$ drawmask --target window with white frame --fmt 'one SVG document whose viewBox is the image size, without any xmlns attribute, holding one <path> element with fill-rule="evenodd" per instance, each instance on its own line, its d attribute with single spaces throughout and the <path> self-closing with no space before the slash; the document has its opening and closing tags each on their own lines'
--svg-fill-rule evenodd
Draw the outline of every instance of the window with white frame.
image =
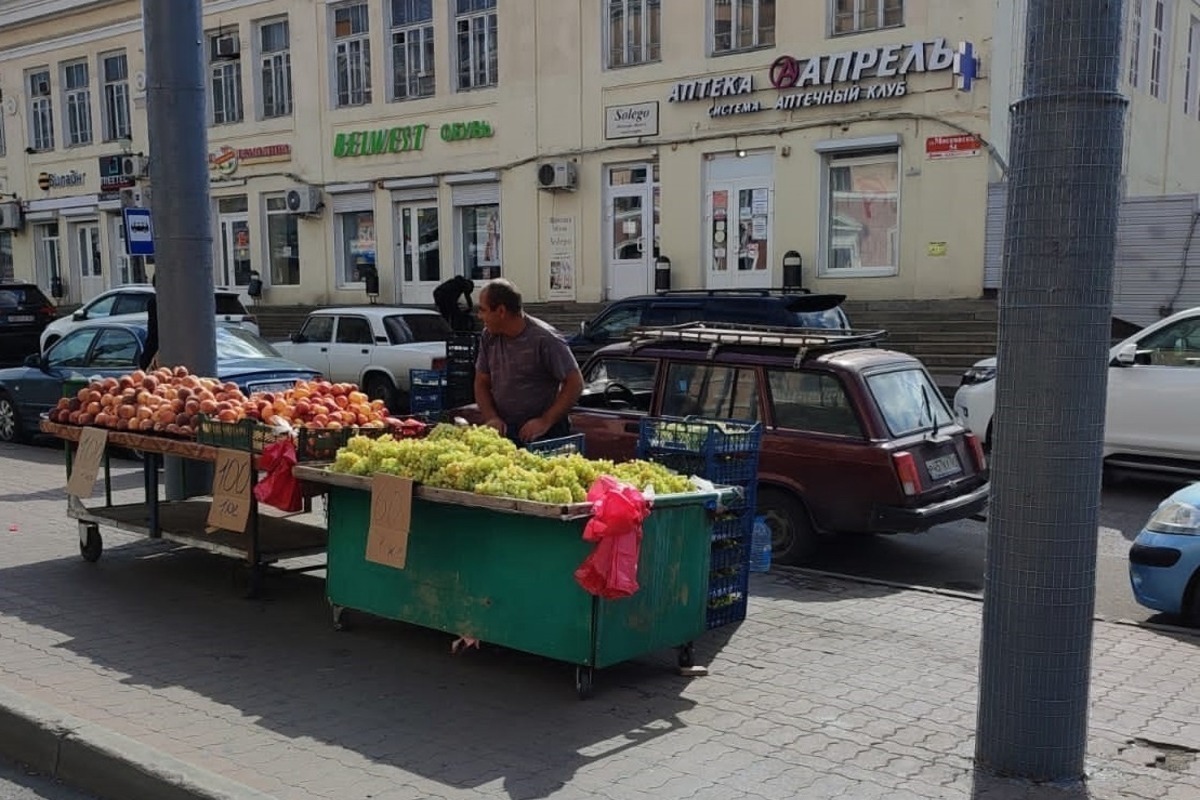
<svg viewBox="0 0 1200 800">
<path fill-rule="evenodd" d="M 335 103 L 337 107 L 361 106 L 371 103 L 371 66 L 368 3 L 362 2 L 336 7 L 332 10 L 333 20 L 334 71 L 336 78 L 336 94 Z"/>
<path fill-rule="evenodd" d="M 30 147 L 37 152 L 54 150 L 54 127 L 50 77 L 50 69 L 42 69 L 28 73 L 28 94 L 30 137 Z"/>
<path fill-rule="evenodd" d="M 832 0 L 832 31 L 834 35 L 862 32 L 903 25 L 903 0 Z"/>
<path fill-rule="evenodd" d="M 456 27 L 458 78 L 458 90 L 466 90 L 494 86 L 498 84 L 498 25 L 497 0 L 456 0 Z"/>
<path fill-rule="evenodd" d="M 888 275 L 898 273 L 898 244 L 900 197 L 900 168 L 898 151 L 891 150 L 871 153 L 854 152 L 826 155 L 825 168 L 826 194 L 823 205 L 823 228 L 824 248 L 822 270 L 823 275 Z"/>
<path fill-rule="evenodd" d="M 237 31 L 219 31 L 208 35 L 212 118 L 212 124 L 216 125 L 238 123 L 244 119 L 242 84 L 242 75 L 240 59 L 240 48 Z"/>
<path fill-rule="evenodd" d="M 608 0 L 607 48 L 608 56 L 607 63 L 610 68 L 656 62 L 661 59 L 661 0 Z"/>
<path fill-rule="evenodd" d="M 100 55 L 100 64 L 103 102 L 102 111 L 103 137 L 105 141 L 116 141 L 131 136 L 128 72 L 128 62 L 125 52 Z"/>
<path fill-rule="evenodd" d="M 268 256 L 267 260 L 270 266 L 270 284 L 274 286 L 291 285 L 298 285 L 300 268 L 298 230 L 298 217 L 287 210 L 285 195 L 278 195 L 265 197 L 265 203 Z"/>
<path fill-rule="evenodd" d="M 488 280 L 502 276 L 502 258 L 500 208 L 498 204 L 463 205 L 456 209 L 462 238 L 460 258 L 464 274 L 472 280 Z"/>
<path fill-rule="evenodd" d="M 1190 116 L 1196 114 L 1198 102 L 1197 91 L 1197 71 L 1200 67 L 1200 20 L 1191 16 L 1188 30 L 1185 66 L 1185 80 L 1183 104 L 1184 113 Z"/>
<path fill-rule="evenodd" d="M 391 0 L 391 59 L 392 79 L 391 96 L 394 101 L 433 96 L 435 92 L 435 75 L 433 11 L 433 0 Z"/>
<path fill-rule="evenodd" d="M 369 210 L 335 213 L 335 229 L 338 235 L 339 285 L 344 286 L 361 283 L 365 280 L 366 271 L 376 266 L 376 241 L 374 212 Z"/>
<path fill-rule="evenodd" d="M 1148 89 L 1151 95 L 1159 99 L 1166 99 L 1169 86 L 1169 56 L 1170 44 L 1167 32 L 1169 28 L 1168 0 L 1151 0 L 1152 22 L 1150 31 L 1149 68 L 1149 82 Z"/>
<path fill-rule="evenodd" d="M 259 89 L 262 102 L 262 118 L 286 117 L 292 115 L 292 79 L 290 57 L 290 32 L 288 19 L 262 21 L 257 26 L 259 53 Z"/>
<path fill-rule="evenodd" d="M 775 45 L 775 18 L 776 0 L 711 0 L 712 38 L 712 53 L 716 55 L 761 47 L 769 47 Z"/>
<path fill-rule="evenodd" d="M 62 82 L 64 113 L 66 124 L 66 145 L 70 147 L 88 145 L 92 143 L 92 122 L 90 102 L 89 65 L 85 60 L 62 65 Z"/>
<path fill-rule="evenodd" d="M 1131 0 L 1131 13 L 1130 36 L 1128 44 L 1129 53 L 1128 81 L 1131 87 L 1140 87 L 1141 76 L 1142 35 L 1144 11 L 1147 0 Z"/>
</svg>

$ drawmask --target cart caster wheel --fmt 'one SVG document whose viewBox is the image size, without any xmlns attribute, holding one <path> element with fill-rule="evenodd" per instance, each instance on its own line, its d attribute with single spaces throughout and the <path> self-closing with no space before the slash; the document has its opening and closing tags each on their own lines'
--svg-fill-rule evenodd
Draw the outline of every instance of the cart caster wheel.
<svg viewBox="0 0 1200 800">
<path fill-rule="evenodd" d="M 587 699 L 592 695 L 594 686 L 594 669 L 589 666 L 577 666 L 576 670 L 575 679 L 576 689 L 578 697 L 582 700 Z"/>
<path fill-rule="evenodd" d="M 678 667 L 682 669 L 692 668 L 695 664 L 694 654 L 694 645 L 690 642 L 678 648 L 677 661 Z"/>
<path fill-rule="evenodd" d="M 87 524 L 81 523 L 79 527 L 80 541 L 80 552 L 83 559 L 90 563 L 94 563 L 100 559 L 103 551 L 103 542 L 98 527 L 93 524 Z"/>
<path fill-rule="evenodd" d="M 345 614 L 346 608 L 334 604 L 332 607 L 332 618 L 333 630 L 339 632 L 348 630 L 350 626 L 349 621 Z"/>
</svg>

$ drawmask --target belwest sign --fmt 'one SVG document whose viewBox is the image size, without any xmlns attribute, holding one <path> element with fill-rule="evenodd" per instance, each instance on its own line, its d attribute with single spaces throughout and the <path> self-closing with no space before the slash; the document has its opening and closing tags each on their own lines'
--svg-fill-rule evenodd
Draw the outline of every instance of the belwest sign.
<svg viewBox="0 0 1200 800">
<path fill-rule="evenodd" d="M 776 110 L 788 110 L 803 107 L 851 103 L 862 100 L 883 99 L 903 96 L 908 93 L 907 77 L 914 74 L 950 71 L 957 76 L 956 88 L 968 92 L 978 74 L 979 64 L 972 43 L 964 42 L 953 49 L 944 37 L 933 40 L 883 46 L 801 58 L 790 55 L 780 56 L 771 64 L 768 75 L 770 85 L 781 92 L 773 105 Z M 755 92 L 754 77 L 751 73 L 678 83 L 672 89 L 668 102 L 730 99 L 715 103 L 708 113 L 714 117 L 763 111 L 765 101 L 744 97 Z"/>
</svg>

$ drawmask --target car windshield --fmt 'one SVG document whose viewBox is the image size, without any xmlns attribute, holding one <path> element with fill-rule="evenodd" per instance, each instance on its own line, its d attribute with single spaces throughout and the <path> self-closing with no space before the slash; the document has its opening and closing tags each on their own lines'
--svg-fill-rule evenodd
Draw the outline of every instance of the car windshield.
<svg viewBox="0 0 1200 800">
<path fill-rule="evenodd" d="M 921 431 L 933 430 L 952 423 L 953 419 L 942 395 L 923 369 L 913 368 L 875 374 L 867 377 L 867 383 L 893 437 L 898 437 Z"/>
<path fill-rule="evenodd" d="M 416 342 L 440 342 L 449 341 L 453 331 L 443 317 L 438 314 L 405 314 L 403 318 Z"/>
<path fill-rule="evenodd" d="M 280 357 L 279 353 L 268 343 L 245 329 L 237 328 L 217 327 L 216 332 L 216 353 L 218 360 L 265 358 Z"/>
<path fill-rule="evenodd" d="M 215 313 L 221 315 L 245 315 L 247 312 L 238 295 L 231 293 L 221 293 L 217 292 L 215 296 Z"/>
</svg>

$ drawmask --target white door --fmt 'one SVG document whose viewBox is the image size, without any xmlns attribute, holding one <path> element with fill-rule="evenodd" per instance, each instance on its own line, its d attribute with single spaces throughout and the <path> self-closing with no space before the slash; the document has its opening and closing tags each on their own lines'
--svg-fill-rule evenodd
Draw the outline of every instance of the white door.
<svg viewBox="0 0 1200 800">
<path fill-rule="evenodd" d="M 772 286 L 773 262 L 773 186 L 771 153 L 762 153 L 739 157 L 733 154 L 714 156 L 706 166 L 705 209 L 705 248 L 707 288 L 768 288 Z"/>
<path fill-rule="evenodd" d="M 612 300 L 649 293 L 653 290 L 655 261 L 659 250 L 659 225 L 660 221 L 658 167 L 656 163 L 611 166 L 606 169 L 605 220 L 606 276 L 605 297 Z"/>
<path fill-rule="evenodd" d="M 96 220 L 74 225 L 73 245 L 75 266 L 79 277 L 80 301 L 85 303 L 106 290 L 101 252 L 100 229 Z"/>
<path fill-rule="evenodd" d="M 109 239 L 111 246 L 110 264 L 112 264 L 112 273 L 111 280 L 114 287 L 118 285 L 140 282 L 134 272 L 133 259 L 125 251 L 125 234 L 122 215 L 109 215 L 110 232 Z"/>
<path fill-rule="evenodd" d="M 396 302 L 405 305 L 432 305 L 434 288 L 449 277 L 442 274 L 439 212 L 436 203 L 415 203 L 396 206 L 396 228 L 398 232 L 395 259 L 397 295 Z"/>
<path fill-rule="evenodd" d="M 1200 428 L 1195 419 L 1196 398 L 1200 396 L 1200 316 L 1183 319 L 1148 333 L 1137 342 L 1137 362 L 1134 366 L 1109 368 L 1105 439 L 1106 450 L 1166 458 L 1188 458 L 1200 451 Z"/>
<path fill-rule="evenodd" d="M 215 278 L 217 286 L 244 286 L 249 283 L 251 267 L 248 215 L 242 213 L 221 215 L 220 222 L 222 260 L 219 272 Z"/>
</svg>

